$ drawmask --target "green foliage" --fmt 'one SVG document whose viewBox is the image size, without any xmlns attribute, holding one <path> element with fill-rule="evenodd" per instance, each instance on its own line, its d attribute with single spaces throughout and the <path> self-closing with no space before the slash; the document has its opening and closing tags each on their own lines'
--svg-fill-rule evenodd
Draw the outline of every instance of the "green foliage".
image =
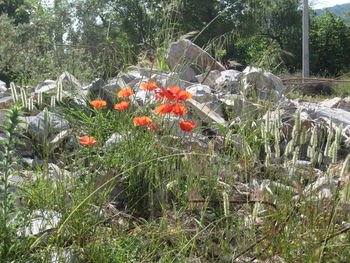
<svg viewBox="0 0 350 263">
<path fill-rule="evenodd" d="M 6 115 L 7 119 L 7 122 L 4 128 L 6 132 L 6 139 L 1 143 L 4 148 L 4 154 L 2 154 L 3 159 L 0 163 L 1 172 L 0 175 L 0 191 L 1 195 L 0 202 L 0 257 L 1 261 L 5 262 L 10 258 L 11 254 L 15 254 L 14 248 L 14 244 L 17 237 L 15 233 L 16 221 L 12 219 L 15 219 L 19 210 L 14 207 L 15 199 L 19 197 L 13 193 L 13 186 L 11 183 L 11 178 L 16 173 L 12 167 L 16 161 L 14 148 L 18 139 L 18 132 L 17 130 L 18 126 L 21 122 L 19 118 L 21 114 L 21 107 L 14 106 Z"/>
<path fill-rule="evenodd" d="M 4 0 L 0 1 L 0 15 L 5 14 L 6 14 L 10 17 L 13 18 L 16 24 L 23 23 L 28 23 L 30 19 L 30 12 L 32 11 L 33 7 L 33 1 L 25 0 Z"/>
<path fill-rule="evenodd" d="M 350 70 L 350 28 L 342 18 L 336 16 L 327 10 L 323 15 L 314 17 L 312 21 L 310 35 L 310 51 L 311 57 L 310 59 L 311 71 L 315 74 L 319 73 L 330 76 L 339 75 L 346 73 Z"/>
<path fill-rule="evenodd" d="M 246 65 L 251 65 L 262 68 L 269 71 L 276 72 L 282 72 L 287 70 L 285 59 L 286 55 L 277 42 L 267 37 L 255 36 L 250 36 L 252 37 L 239 39 L 235 44 L 234 48 L 236 52 L 237 60 Z"/>
<path fill-rule="evenodd" d="M 288 69 L 291 71 L 295 71 L 301 67 L 301 47 L 300 49 L 302 27 L 301 23 L 302 19 L 302 14 L 299 8 L 300 2 L 299 0 L 266 0 L 260 1 L 259 12 L 255 14 L 258 35 L 269 38 L 278 44 L 278 47 L 286 52 L 282 56 Z"/>
</svg>

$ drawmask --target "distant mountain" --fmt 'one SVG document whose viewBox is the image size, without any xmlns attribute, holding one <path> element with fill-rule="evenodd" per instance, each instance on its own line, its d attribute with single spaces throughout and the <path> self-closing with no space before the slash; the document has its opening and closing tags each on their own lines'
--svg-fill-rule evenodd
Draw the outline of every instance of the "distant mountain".
<svg viewBox="0 0 350 263">
<path fill-rule="evenodd" d="M 350 3 L 346 3 L 348 4 L 336 5 L 335 6 L 322 9 L 319 9 L 315 10 L 317 16 L 322 15 L 325 11 L 327 9 L 336 15 L 341 16 L 349 19 L 346 20 L 349 20 L 350 12 Z"/>
</svg>

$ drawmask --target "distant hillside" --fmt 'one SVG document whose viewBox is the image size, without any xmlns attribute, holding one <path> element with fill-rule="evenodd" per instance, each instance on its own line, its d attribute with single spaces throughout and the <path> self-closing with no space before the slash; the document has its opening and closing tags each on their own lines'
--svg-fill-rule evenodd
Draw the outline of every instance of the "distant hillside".
<svg viewBox="0 0 350 263">
<path fill-rule="evenodd" d="M 319 9 L 315 10 L 317 16 L 322 15 L 327 8 L 329 10 L 336 15 L 344 17 L 349 21 L 350 13 L 350 3 L 346 3 L 348 4 L 337 5 L 335 6 L 322 9 Z"/>
</svg>

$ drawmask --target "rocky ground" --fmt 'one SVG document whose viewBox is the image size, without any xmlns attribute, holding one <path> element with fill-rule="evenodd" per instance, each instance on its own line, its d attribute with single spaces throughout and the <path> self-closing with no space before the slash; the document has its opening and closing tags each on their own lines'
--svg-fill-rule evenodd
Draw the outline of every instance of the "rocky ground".
<svg viewBox="0 0 350 263">
<path fill-rule="evenodd" d="M 259 190 L 269 193 L 269 187 L 277 187 L 289 190 L 295 193 L 295 198 L 301 195 L 314 199 L 332 198 L 335 188 L 340 184 L 347 184 L 350 175 L 349 168 L 344 168 L 344 163 L 350 152 L 350 97 L 329 99 L 316 103 L 300 99 L 289 100 L 286 96 L 286 88 L 278 77 L 261 69 L 249 67 L 242 71 L 227 69 L 204 51 L 189 41 L 182 39 L 170 46 L 167 62 L 171 72 L 165 72 L 150 68 L 133 68 L 107 81 L 98 78 L 90 83 L 83 83 L 66 71 L 56 80 L 46 80 L 35 87 L 20 87 L 13 84 L 8 88 L 5 83 L 0 82 L 0 127 L 6 123 L 5 110 L 10 109 L 14 103 L 24 105 L 25 115 L 21 117 L 21 144 L 16 145 L 15 154 L 20 161 L 14 166 L 19 173 L 11 178 L 12 183 L 16 185 L 28 180 L 36 180 L 30 170 L 43 164 L 42 156 L 38 156 L 35 145 L 42 144 L 44 139 L 48 144 L 48 165 L 49 175 L 56 183 L 60 183 L 63 176 L 74 176 L 49 155 L 59 149 L 65 149 L 72 152 L 79 147 L 79 135 L 75 133 L 65 115 L 60 113 L 60 107 L 69 105 L 81 109 L 89 107 L 88 99 L 99 98 L 107 101 L 109 105 L 115 105 L 117 92 L 124 88 L 132 88 L 136 94 L 130 98 L 137 109 L 155 103 L 155 95 L 139 88 L 140 82 L 155 81 L 164 86 L 178 85 L 192 94 L 192 99 L 185 102 L 190 111 L 187 119 L 196 122 L 199 127 L 207 127 L 191 136 L 183 137 L 182 130 L 173 128 L 172 136 L 185 139 L 187 145 L 199 148 L 207 152 L 212 146 L 214 151 L 220 151 L 228 138 L 226 131 L 248 119 L 263 113 L 265 131 L 262 131 L 262 138 L 270 138 L 281 140 L 277 147 L 266 143 L 264 157 L 272 169 L 277 169 L 292 182 L 297 173 L 302 173 L 308 181 L 301 190 L 276 180 L 271 180 L 255 178 L 252 182 L 244 182 L 237 184 L 241 191 L 252 195 Z M 36 235 L 57 227 L 61 217 L 57 212 L 49 210 L 43 211 L 37 210 L 32 215 L 36 218 L 40 214 L 41 219 L 33 219 L 31 224 L 20 234 L 26 236 Z M 124 135 L 115 133 L 104 144 L 105 149 L 122 139 Z M 229 139 L 231 143 L 242 144 L 240 134 L 234 134 Z M 0 140 L 5 141 L 6 133 L 0 128 Z M 290 155 L 289 160 L 283 159 L 282 155 Z M 309 179 L 311 166 L 313 179 Z M 51 217 L 50 223 L 44 218 Z"/>
</svg>

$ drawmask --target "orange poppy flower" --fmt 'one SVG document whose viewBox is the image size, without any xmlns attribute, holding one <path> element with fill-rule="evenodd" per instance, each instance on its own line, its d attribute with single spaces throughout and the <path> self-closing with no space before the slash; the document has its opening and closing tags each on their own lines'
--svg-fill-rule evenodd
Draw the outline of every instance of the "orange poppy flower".
<svg viewBox="0 0 350 263">
<path fill-rule="evenodd" d="M 150 125 L 149 125 L 147 129 L 152 130 L 157 130 L 158 128 L 157 124 L 152 124 Z"/>
<path fill-rule="evenodd" d="M 180 101 L 181 100 L 187 100 L 192 98 L 192 94 L 189 92 L 185 90 L 181 90 L 177 93 L 176 98 L 176 100 Z"/>
<path fill-rule="evenodd" d="M 129 106 L 129 102 L 125 101 L 121 101 L 121 102 L 115 105 L 114 108 L 114 109 L 119 110 L 123 110 L 128 108 Z"/>
<path fill-rule="evenodd" d="M 165 103 L 163 103 L 161 104 L 155 108 L 155 112 L 158 114 L 163 114 L 170 113 L 172 110 L 173 105 L 171 104 Z"/>
<path fill-rule="evenodd" d="M 80 144 L 85 145 L 96 145 L 96 142 L 94 138 L 92 137 L 87 136 L 83 136 L 81 139 Z"/>
<path fill-rule="evenodd" d="M 140 84 L 140 88 L 144 90 L 147 90 L 152 91 L 156 89 L 157 89 L 157 83 L 155 82 L 144 82 Z"/>
<path fill-rule="evenodd" d="M 103 100 L 94 100 L 90 102 L 91 105 L 98 109 L 103 107 L 107 105 L 107 102 Z"/>
<path fill-rule="evenodd" d="M 182 90 L 181 89 L 179 86 L 171 86 L 168 88 L 168 92 L 173 93 L 171 94 L 175 95 Z"/>
<path fill-rule="evenodd" d="M 120 98 L 123 98 L 131 96 L 133 94 L 133 90 L 129 88 L 124 88 L 126 89 L 122 89 L 118 92 L 117 96 Z"/>
<path fill-rule="evenodd" d="M 157 94 L 156 99 L 159 100 L 164 99 L 164 98 L 168 101 L 177 101 L 190 99 L 192 98 L 192 94 L 191 93 L 184 90 L 177 86 L 170 86 L 167 90 L 163 87 L 159 87 L 161 88 L 161 91 L 160 92 L 156 92 Z"/>
<path fill-rule="evenodd" d="M 196 123 L 191 121 L 181 121 L 179 122 L 180 128 L 184 131 L 190 131 L 194 128 L 196 127 Z"/>
<path fill-rule="evenodd" d="M 188 113 L 187 109 L 185 105 L 181 103 L 174 103 L 176 104 L 172 104 L 172 106 L 171 113 L 176 116 L 178 116 L 183 115 Z"/>
<path fill-rule="evenodd" d="M 152 119 L 150 117 L 146 116 L 141 116 L 143 117 L 138 117 L 134 118 L 134 120 L 133 121 L 136 126 L 141 126 L 146 125 L 152 122 Z"/>
</svg>

